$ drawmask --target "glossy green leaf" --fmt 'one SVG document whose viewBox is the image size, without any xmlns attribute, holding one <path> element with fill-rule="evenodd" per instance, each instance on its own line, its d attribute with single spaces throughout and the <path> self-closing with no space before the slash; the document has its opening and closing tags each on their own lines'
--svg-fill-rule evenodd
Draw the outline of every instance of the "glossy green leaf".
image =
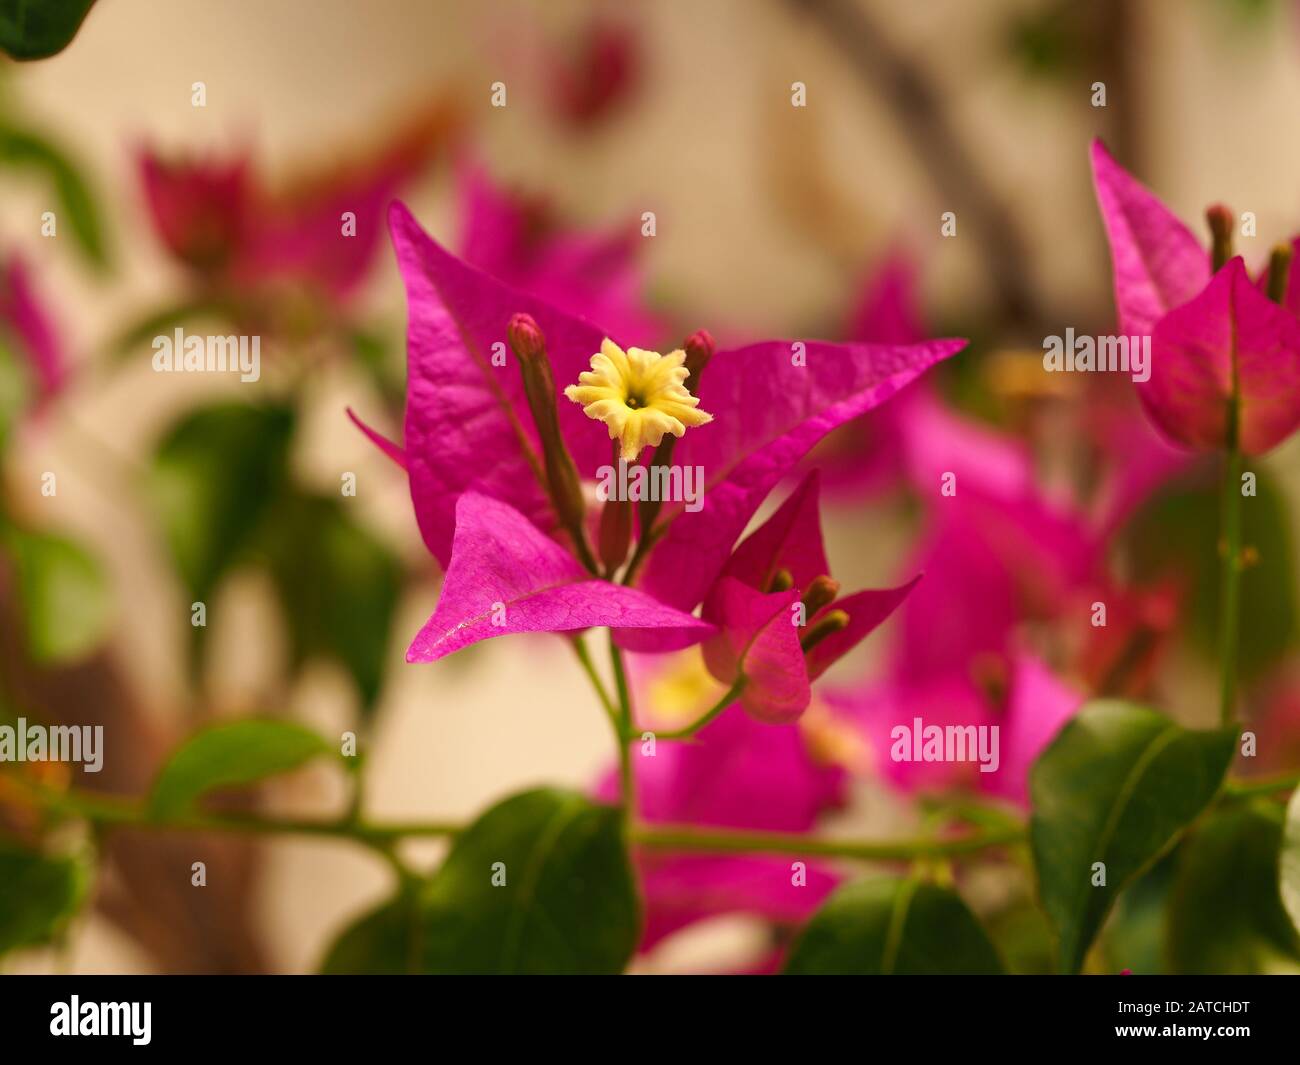
<svg viewBox="0 0 1300 1065">
<path fill-rule="evenodd" d="M 0 0 L 0 49 L 12 57 L 23 60 L 46 58 L 63 50 L 75 36 L 95 0 Z"/>
<path fill-rule="evenodd" d="M 1243 974 L 1267 972 L 1283 968 L 1300 969 L 1300 938 L 1284 907 L 1279 888 L 1279 851 L 1283 837 L 1283 811 L 1271 803 L 1260 802 L 1217 812 L 1198 826 L 1185 843 L 1169 907 L 1167 952 L 1172 972 L 1183 974 Z"/>
<path fill-rule="evenodd" d="M 320 973 L 328 975 L 396 975 L 421 972 L 423 965 L 423 920 L 417 900 L 411 895 L 402 895 L 371 910 L 345 928 L 332 943 L 319 967 Z"/>
<path fill-rule="evenodd" d="M 1105 962 L 1104 971 L 1115 974 L 1128 970 L 1134 975 L 1162 975 L 1168 972 L 1166 953 L 1166 929 L 1169 898 L 1185 841 L 1179 843 L 1150 869 L 1136 879 L 1120 896 L 1110 916 L 1104 924 L 1099 940 Z"/>
<path fill-rule="evenodd" d="M 14 949 L 45 944 L 57 935 L 85 901 L 90 881 L 90 873 L 86 863 L 75 858 L 52 857 L 0 843 L 0 955 Z"/>
<path fill-rule="evenodd" d="M 423 899 L 423 971 L 434 973 L 561 974 L 614 974 L 622 971 L 633 954 L 639 936 L 639 904 L 618 811 L 571 792 L 543 788 L 518 794 L 496 805 L 460 835 Z"/>
<path fill-rule="evenodd" d="M 1279 856 L 1279 880 L 1280 896 L 1294 927 L 1300 931 L 1300 787 L 1293 794 L 1288 804 Z"/>
<path fill-rule="evenodd" d="M 381 689 L 403 577 L 401 562 L 385 544 L 351 518 L 347 500 L 294 496 L 284 499 L 267 521 L 259 548 L 263 551 L 279 592 L 296 664 L 317 655 L 341 664 L 354 679 L 366 710 L 372 707 Z"/>
<path fill-rule="evenodd" d="M 209 407 L 188 415 L 166 435 L 157 448 L 148 486 L 161 518 L 167 543 L 189 594 L 197 601 L 205 601 L 220 578 L 235 563 L 243 558 L 261 523 L 287 484 L 288 450 L 294 426 L 293 412 L 283 407 L 254 407 L 231 403 Z"/>
<path fill-rule="evenodd" d="M 790 975 L 999 974 L 1004 970 L 1000 958 L 981 925 L 957 894 L 933 884 L 913 879 L 877 877 L 851 883 L 837 890 L 811 918 L 794 945 L 784 971 Z"/>
<path fill-rule="evenodd" d="M 66 226 L 87 258 L 98 267 L 107 263 L 107 252 L 100 212 L 88 185 L 77 166 L 55 145 L 39 134 L 28 130 L 0 125 L 0 164 L 34 172 L 51 185 L 57 222 L 60 234 Z"/>
<path fill-rule="evenodd" d="M 82 658 L 104 639 L 110 617 L 111 598 L 108 578 L 97 560 L 74 542 L 58 536 L 27 531 L 11 526 L 4 533 L 3 546 L 14 568 L 27 650 L 32 659 L 41 663 L 58 663 Z"/>
<path fill-rule="evenodd" d="M 1236 731 L 1187 731 L 1154 711 L 1123 701 L 1103 700 L 1087 704 L 1061 731 L 1032 767 L 1030 781 L 1032 809 L 1030 835 L 1042 902 L 1059 938 L 1059 966 L 1068 973 L 1080 970 L 1089 947 L 1120 892 L 1173 845 L 1192 820 L 1206 808 L 1217 793 L 1235 751 Z M 1105 883 L 1093 885 L 1104 872 Z"/>
<path fill-rule="evenodd" d="M 315 732 L 294 723 L 268 719 L 249 719 L 216 726 L 196 734 L 175 751 L 161 769 L 150 793 L 149 807 L 152 814 L 161 817 L 176 816 L 189 810 L 202 795 L 219 788 L 252 784 L 265 778 L 297 768 L 311 760 L 332 753 L 334 749 Z"/>
</svg>

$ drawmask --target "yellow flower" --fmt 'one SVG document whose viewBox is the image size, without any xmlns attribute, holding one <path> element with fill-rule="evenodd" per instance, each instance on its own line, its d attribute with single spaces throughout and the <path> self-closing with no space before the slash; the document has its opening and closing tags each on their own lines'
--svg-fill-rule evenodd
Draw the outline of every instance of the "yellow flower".
<svg viewBox="0 0 1300 1065">
<path fill-rule="evenodd" d="M 633 347 L 625 352 L 610 340 L 604 339 L 600 352 L 591 357 L 591 370 L 580 373 L 579 385 L 570 385 L 565 390 L 566 397 L 582 405 L 587 417 L 606 423 L 610 438 L 620 440 L 620 458 L 630 462 L 636 459 L 644 447 L 658 445 L 666 432 L 681 438 L 686 428 L 709 423 L 713 416 L 697 409 L 698 401 L 684 386 L 688 376 L 684 351 L 676 350 L 666 355 Z"/>
</svg>

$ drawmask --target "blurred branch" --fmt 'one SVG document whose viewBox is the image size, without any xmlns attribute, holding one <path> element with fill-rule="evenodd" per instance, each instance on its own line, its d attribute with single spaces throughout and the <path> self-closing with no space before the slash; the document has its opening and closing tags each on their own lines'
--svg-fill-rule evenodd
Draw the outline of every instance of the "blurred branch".
<svg viewBox="0 0 1300 1065">
<path fill-rule="evenodd" d="M 103 878 L 95 903 L 105 915 L 145 948 L 167 973 L 258 973 L 268 968 L 254 920 L 252 889 L 257 876 L 257 852 L 244 840 L 197 836 L 169 839 L 122 831 L 100 839 L 103 857 L 112 874 Z M 0 593 L 0 676 L 13 705 L 66 725 L 101 725 L 111 738 L 113 757 L 105 758 L 102 772 L 84 777 L 95 790 L 134 794 L 148 787 L 156 767 L 176 740 L 137 699 L 117 663 L 103 650 L 80 662 L 53 668 L 39 668 L 27 660 L 13 599 Z M 201 891 L 190 885 L 191 865 L 197 858 L 222 869 L 222 875 Z M 91 802 L 115 800 L 87 791 L 79 793 Z M 21 782 L 19 774 L 6 774 L 6 779 Z"/>
<path fill-rule="evenodd" d="M 975 231 L 995 296 L 999 317 L 1016 326 L 1030 327 L 1046 319 L 1037 294 L 1026 279 L 1031 276 L 1027 242 L 1014 214 L 1008 210 L 956 131 L 937 91 L 916 63 L 896 49 L 861 3 L 850 0 L 785 0 L 823 29 L 828 41 L 843 54 L 868 90 L 891 106 L 902 133 L 948 209 L 954 211 Z"/>
</svg>

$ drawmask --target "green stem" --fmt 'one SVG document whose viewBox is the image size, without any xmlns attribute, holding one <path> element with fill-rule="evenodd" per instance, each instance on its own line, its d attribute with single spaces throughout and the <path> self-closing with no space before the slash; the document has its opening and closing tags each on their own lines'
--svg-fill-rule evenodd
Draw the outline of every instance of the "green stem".
<svg viewBox="0 0 1300 1065">
<path fill-rule="evenodd" d="M 665 849 L 702 851 L 718 853 L 761 853 L 840 858 L 875 861 L 951 856 L 970 853 L 989 847 L 1023 842 L 1026 830 L 1020 826 L 996 829 L 948 839 L 902 839 L 894 841 L 863 841 L 827 839 L 796 834 L 704 829 L 692 826 L 637 826 L 632 832 L 632 840 L 639 845 Z"/>
<path fill-rule="evenodd" d="M 1293 772 L 1255 780 L 1229 781 L 1225 786 L 1225 794 L 1235 798 L 1245 798 L 1268 795 L 1281 791 L 1291 791 L 1300 786 L 1300 772 Z"/>
<path fill-rule="evenodd" d="M 24 782 L 24 786 L 49 809 L 84 818 L 99 826 L 157 831 L 228 832 L 255 835 L 295 835 L 349 840 L 368 846 L 390 859 L 395 843 L 405 838 L 456 836 L 466 826 L 447 822 L 351 822 L 346 820 L 276 819 L 250 815 L 193 813 L 172 817 L 154 816 L 141 802 L 81 792 L 56 792 Z M 887 841 L 835 840 L 797 834 L 701 828 L 695 825 L 633 825 L 630 830 L 630 842 L 650 848 L 720 853 L 765 853 L 878 861 L 950 856 L 973 853 L 985 848 L 1022 842 L 1026 834 L 1022 825 L 1009 825 L 949 839 L 922 838 Z"/>
<path fill-rule="evenodd" d="M 615 634 L 612 628 L 609 632 L 609 649 L 616 687 L 619 717 L 615 730 L 619 751 L 620 790 L 621 802 L 625 817 L 630 824 L 635 810 L 635 783 L 631 757 L 631 743 L 634 737 L 634 727 L 629 689 L 622 652 L 615 642 Z"/>
<path fill-rule="evenodd" d="M 595 691 L 608 717 L 617 733 L 621 734 L 622 724 L 618 711 L 606 690 L 596 670 L 583 636 L 579 635 L 573 638 L 572 643 L 576 654 Z"/>
<path fill-rule="evenodd" d="M 657 739 L 671 740 L 682 739 L 692 736 L 715 718 L 738 699 L 747 684 L 747 679 L 742 674 L 727 692 L 722 695 L 716 704 L 691 724 L 676 730 L 664 732 L 656 731 L 655 735 Z"/>
<path fill-rule="evenodd" d="M 1239 617 L 1242 527 L 1241 514 L 1241 455 L 1237 439 L 1235 416 L 1232 416 L 1225 465 L 1223 489 L 1223 525 L 1225 551 L 1222 562 L 1222 580 L 1220 610 L 1220 643 L 1221 687 L 1220 716 L 1223 726 L 1231 725 L 1235 719 Z"/>
</svg>

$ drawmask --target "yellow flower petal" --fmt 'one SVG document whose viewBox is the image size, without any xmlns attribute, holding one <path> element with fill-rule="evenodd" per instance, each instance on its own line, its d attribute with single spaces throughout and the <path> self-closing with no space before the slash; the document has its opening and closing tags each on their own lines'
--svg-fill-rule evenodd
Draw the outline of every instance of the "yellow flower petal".
<svg viewBox="0 0 1300 1065">
<path fill-rule="evenodd" d="M 607 337 L 590 361 L 591 369 L 579 374 L 579 384 L 566 387 L 565 397 L 580 404 L 588 417 L 606 424 L 611 439 L 620 441 L 620 458 L 633 462 L 645 447 L 658 445 L 666 433 L 680 438 L 687 428 L 708 423 L 713 417 L 697 408 L 699 400 L 686 389 L 685 351 L 677 350 L 666 355 L 634 347 L 624 351 Z"/>
</svg>

